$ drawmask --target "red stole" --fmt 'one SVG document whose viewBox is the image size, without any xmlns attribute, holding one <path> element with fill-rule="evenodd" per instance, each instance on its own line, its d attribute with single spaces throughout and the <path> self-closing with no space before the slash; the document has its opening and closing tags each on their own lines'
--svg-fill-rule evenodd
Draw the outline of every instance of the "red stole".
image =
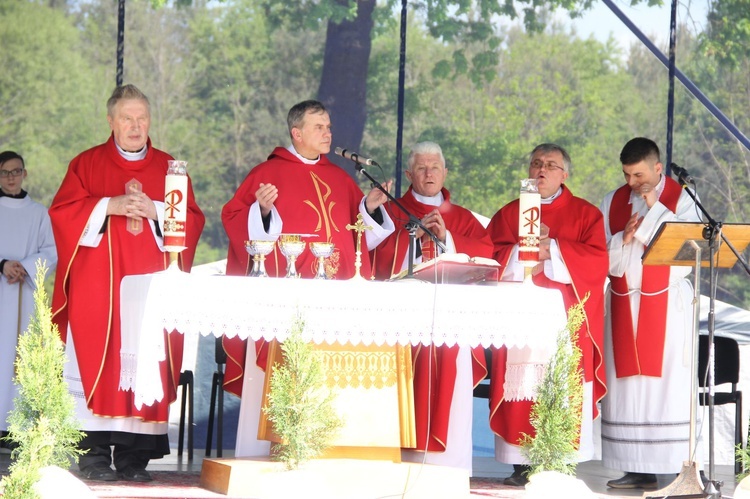
<svg viewBox="0 0 750 499">
<path fill-rule="evenodd" d="M 612 290 L 611 301 L 613 350 L 616 375 L 619 378 L 638 375 L 661 377 L 664 346 L 665 341 L 668 291 L 661 292 L 669 286 L 670 266 L 644 266 L 642 272 L 640 308 L 637 326 L 637 337 L 633 329 L 632 313 L 628 294 L 629 288 L 625 274 L 621 277 L 610 276 Z M 610 230 L 612 234 L 623 231 L 632 213 L 629 207 L 631 189 L 627 184 L 615 191 L 609 213 Z M 666 176 L 664 189 L 658 200 L 674 213 L 681 193 L 679 184 Z"/>
</svg>

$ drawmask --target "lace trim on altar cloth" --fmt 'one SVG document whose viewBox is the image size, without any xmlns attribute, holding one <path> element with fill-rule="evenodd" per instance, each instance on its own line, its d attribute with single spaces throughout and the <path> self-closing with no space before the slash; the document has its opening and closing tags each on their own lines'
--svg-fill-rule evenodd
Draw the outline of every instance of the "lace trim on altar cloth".
<svg viewBox="0 0 750 499">
<path fill-rule="evenodd" d="M 531 363 L 513 364 L 507 363 L 505 375 L 505 381 L 503 387 L 504 392 L 503 399 L 507 401 L 535 401 L 538 394 L 538 387 L 541 383 L 545 373 L 546 367 L 544 363 Z"/>
<path fill-rule="evenodd" d="M 136 353 L 131 353 L 121 352 L 121 367 L 119 389 L 124 391 L 134 389 L 138 365 Z"/>
</svg>

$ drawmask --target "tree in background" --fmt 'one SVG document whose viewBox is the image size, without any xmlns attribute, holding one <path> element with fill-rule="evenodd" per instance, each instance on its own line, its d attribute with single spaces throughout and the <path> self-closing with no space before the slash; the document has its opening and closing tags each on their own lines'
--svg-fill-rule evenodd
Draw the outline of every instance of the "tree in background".
<svg viewBox="0 0 750 499">
<path fill-rule="evenodd" d="M 541 3 L 532 9 L 531 26 L 547 26 L 533 34 L 522 22 L 524 2 L 515 2 L 519 15 L 481 14 L 497 2 L 473 0 L 465 2 L 428 1 L 409 4 L 405 104 L 404 149 L 421 139 L 441 142 L 450 172 L 447 186 L 458 203 L 488 216 L 517 194 L 517 180 L 526 174 L 526 153 L 539 142 L 556 141 L 568 148 L 574 160 L 569 184 L 575 193 L 598 205 L 603 194 L 623 182 L 618 150 L 632 136 L 645 135 L 666 146 L 667 69 L 636 43 L 624 51 L 612 41 L 583 40 L 574 32 L 549 21 L 549 11 L 557 3 Z M 288 145 L 285 115 L 292 103 L 319 95 L 325 64 L 329 24 L 358 16 L 358 3 L 323 0 L 291 4 L 269 0 L 172 0 L 128 0 L 124 79 L 137 84 L 153 99 L 153 144 L 187 161 L 200 205 L 208 216 L 197 258 L 198 263 L 224 258 L 227 242 L 218 214 L 240 180 L 277 145 Z M 49 203 L 71 158 L 107 137 L 105 102 L 114 87 L 117 8 L 113 0 L 51 2 L 25 1 L 0 2 L 3 73 L 0 88 L 0 143 L 15 148 L 19 143 L 36 181 L 28 183 L 33 195 Z M 710 211 L 726 221 L 748 221 L 746 152 L 677 84 L 674 159 L 701 179 L 700 194 Z M 367 113 L 359 152 L 377 159 L 383 166 L 382 179 L 392 177 L 396 127 L 400 21 L 395 0 L 373 6 L 370 54 L 366 74 L 366 99 L 356 104 Z M 702 55 L 701 32 L 686 33 L 682 26 L 678 35 L 678 66 L 745 131 L 750 69 L 745 61 L 732 70 Z M 736 304 L 747 303 L 748 280 L 734 271 L 718 281 L 722 298 Z M 355 147 L 346 134 L 353 130 L 346 115 L 333 118 L 334 146 Z M 358 84 L 352 72 L 342 71 L 338 89 Z M 746 16 L 737 2 L 737 26 Z"/>
<path fill-rule="evenodd" d="M 279 2 L 275 0 L 260 0 L 273 26 L 284 20 L 292 26 L 319 27 L 326 22 L 326 41 L 318 97 L 329 109 L 333 123 L 340 129 L 335 141 L 350 149 L 359 149 L 367 120 L 366 108 L 371 45 L 371 37 L 395 22 L 393 13 L 400 4 L 397 0 L 389 0 L 378 6 L 374 0 L 324 0 L 296 3 Z M 592 6 L 592 0 L 551 0 L 541 3 L 531 0 L 426 0 L 411 5 L 421 17 L 429 35 L 453 48 L 444 58 L 432 61 L 433 75 L 442 77 L 465 74 L 476 84 L 494 79 L 498 68 L 498 50 L 505 40 L 494 28 L 499 18 L 522 19 L 528 33 L 542 32 L 547 23 L 547 17 L 558 8 L 566 9 L 573 18 Z M 352 163 L 333 158 L 353 175 L 354 169 Z M 649 0 L 649 5 L 660 5 L 660 0 Z"/>
<path fill-rule="evenodd" d="M 709 4 L 708 29 L 698 35 L 689 52 L 697 83 L 713 101 L 746 136 L 750 136 L 750 74 L 750 10 L 747 0 L 718 0 Z M 692 153 L 691 173 L 702 181 L 702 201 L 716 220 L 748 224 L 750 213 L 750 153 L 737 139 L 732 136 L 695 101 L 689 101 L 689 107 L 684 112 L 693 125 L 693 140 L 686 144 Z M 750 308 L 750 288 L 747 273 L 739 263 L 732 268 L 719 270 L 717 281 L 717 298 Z M 744 252 L 745 261 L 750 260 L 750 248 Z M 703 278 L 706 282 L 709 276 L 705 272 Z"/>
<path fill-rule="evenodd" d="M 24 156 L 33 179 L 28 184 L 33 197 L 48 205 L 65 172 L 64 166 L 73 158 L 72 151 L 79 151 L 90 146 L 89 139 L 92 127 L 89 117 L 94 106 L 92 95 L 92 68 L 81 54 L 82 45 L 76 29 L 70 23 L 63 12 L 26 1 L 0 2 L 0 68 L 0 148 L 16 150 Z"/>
</svg>

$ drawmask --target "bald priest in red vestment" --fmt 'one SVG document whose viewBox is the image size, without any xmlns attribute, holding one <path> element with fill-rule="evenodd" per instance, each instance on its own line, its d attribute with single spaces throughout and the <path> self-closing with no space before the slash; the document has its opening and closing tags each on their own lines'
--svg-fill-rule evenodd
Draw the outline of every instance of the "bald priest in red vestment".
<svg viewBox="0 0 750 499">
<path fill-rule="evenodd" d="M 182 334 L 167 334 L 167 361 L 160 364 L 161 380 L 166 395 L 164 400 L 151 406 L 135 407 L 133 391 L 119 390 L 121 369 L 120 304 L 120 283 L 124 276 L 164 271 L 170 260 L 164 249 L 162 235 L 166 173 L 171 156 L 153 147 L 149 138 L 150 108 L 148 98 L 132 84 L 115 88 L 107 104 L 107 119 L 112 132 L 108 141 L 84 152 L 73 159 L 49 210 L 59 256 L 53 299 L 53 318 L 66 345 L 65 378 L 77 404 L 77 417 L 87 435 L 79 445 L 88 452 L 80 458 L 79 465 L 83 478 L 107 481 L 122 479 L 132 481 L 148 481 L 152 479 L 146 469 L 149 460 L 169 453 L 167 434 L 169 403 L 175 399 L 182 359 Z M 185 250 L 179 255 L 181 270 L 189 271 L 205 217 L 196 203 L 189 183 Z M 113 462 L 117 473 L 110 467 Z"/>
<path fill-rule="evenodd" d="M 539 263 L 533 270 L 533 282 L 538 286 L 561 290 L 566 311 L 589 293 L 589 297 L 584 306 L 586 318 L 578 332 L 578 344 L 582 353 L 582 367 L 584 375 L 584 400 L 578 458 L 579 462 L 594 458 L 593 433 L 593 419 L 598 417 L 597 403 L 606 393 L 603 359 L 604 286 L 608 270 L 608 257 L 603 218 L 598 208 L 583 199 L 574 196 L 564 184 L 570 172 L 570 157 L 562 147 L 554 144 L 540 144 L 530 154 L 529 177 L 536 179 L 541 198 L 542 239 L 540 243 Z M 504 389 L 508 369 L 523 364 L 524 359 L 516 354 L 517 349 L 502 348 L 493 350 L 491 370 L 490 407 L 490 426 L 496 435 L 495 444 L 496 461 L 514 464 L 514 473 L 505 480 L 505 484 L 519 486 L 526 484 L 528 467 L 520 451 L 519 442 L 523 433 L 533 436 L 535 432 L 528 419 L 533 403 L 533 395 L 521 391 L 508 393 Z M 498 210 L 487 227 L 494 245 L 494 257 L 504 268 L 502 280 L 521 281 L 524 277 L 524 268 L 518 261 L 519 201 L 515 200 Z"/>
<path fill-rule="evenodd" d="M 452 466 L 472 471 L 472 390 L 486 375 L 486 362 L 483 348 L 451 347 L 428 348 L 421 345 L 413 347 L 415 414 L 417 430 L 417 453 L 402 451 L 405 460 Z M 408 157 L 406 175 L 411 185 L 399 202 L 413 215 L 421 220 L 425 227 L 436 235 L 450 253 L 464 253 L 471 257 L 492 258 L 492 243 L 486 230 L 471 211 L 451 202 L 449 192 L 444 186 L 448 171 L 440 145 L 432 142 L 424 142 L 414 145 Z M 378 244 L 371 254 L 375 278 L 385 280 L 407 268 L 410 232 L 404 227 L 409 218 L 394 204 L 389 201 L 385 208 L 392 219 L 400 222 L 395 232 Z M 424 244 L 434 244 L 420 227 L 416 233 L 414 263 L 422 262 Z M 442 250 L 433 253 L 436 257 Z"/>
<path fill-rule="evenodd" d="M 230 201 L 222 209 L 222 221 L 229 238 L 227 265 L 227 275 L 247 275 L 252 262 L 244 243 L 249 240 L 273 240 L 279 233 L 317 235 L 309 241 L 326 241 L 335 243 L 334 254 L 329 259 L 334 279 L 349 279 L 355 274 L 356 232 L 346 228 L 347 224 L 355 224 L 358 214 L 362 214 L 366 225 L 372 226 L 374 230 L 367 230 L 363 239 L 361 275 L 367 276 L 371 274 L 366 244 L 376 233 L 392 231 L 392 224 L 380 206 L 388 199 L 380 190 L 374 189 L 366 196 L 347 172 L 329 161 L 325 155 L 330 151 L 332 138 L 330 117 L 324 105 L 317 101 L 309 100 L 298 103 L 290 109 L 286 119 L 292 144 L 288 147 L 276 147 L 266 161 L 252 168 Z M 247 357 L 257 358 L 255 353 L 247 353 L 247 341 L 224 337 L 223 344 L 228 356 L 224 389 L 243 397 L 244 369 Z M 286 259 L 276 246 L 273 252 L 266 257 L 265 264 L 269 277 L 284 277 L 286 273 Z M 305 251 L 298 257 L 296 265 L 301 278 L 313 278 L 318 264 L 311 252 Z M 265 341 L 256 342 L 258 366 L 265 367 Z M 239 448 L 235 455 L 253 455 L 255 451 Z M 257 427 L 248 431 L 257 433 Z M 238 442 L 242 439 L 238 429 Z"/>
</svg>

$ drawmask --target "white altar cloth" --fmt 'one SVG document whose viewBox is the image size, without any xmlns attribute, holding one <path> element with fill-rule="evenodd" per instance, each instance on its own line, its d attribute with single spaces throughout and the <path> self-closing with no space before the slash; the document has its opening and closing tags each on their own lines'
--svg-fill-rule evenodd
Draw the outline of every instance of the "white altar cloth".
<svg viewBox="0 0 750 499">
<path fill-rule="evenodd" d="M 557 333 L 566 325 L 566 315 L 560 291 L 539 288 L 529 283 L 501 283 L 491 286 L 439 284 L 435 285 L 417 281 L 380 282 L 361 280 L 338 281 L 230 276 L 197 276 L 171 270 L 159 273 L 124 277 L 121 284 L 122 370 L 120 388 L 134 390 L 136 406 L 162 400 L 164 393 L 158 378 L 158 362 L 165 360 L 162 329 L 185 333 L 283 341 L 298 313 L 304 322 L 303 335 L 316 343 L 415 345 L 507 346 L 548 348 L 556 342 Z"/>
</svg>

